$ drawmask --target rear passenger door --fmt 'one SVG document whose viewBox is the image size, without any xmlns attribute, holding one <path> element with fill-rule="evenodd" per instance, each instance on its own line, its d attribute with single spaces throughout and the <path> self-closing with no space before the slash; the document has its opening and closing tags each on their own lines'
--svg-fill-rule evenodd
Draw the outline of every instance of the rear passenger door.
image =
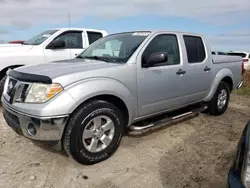
<svg viewBox="0 0 250 188">
<path fill-rule="evenodd" d="M 213 78 L 213 74 L 212 70 L 213 66 L 212 62 L 211 55 L 207 53 L 208 51 L 205 47 L 205 42 L 201 37 L 197 36 L 187 35 L 183 35 L 183 37 L 185 48 L 184 52 L 186 55 L 186 69 L 185 67 L 186 73 L 186 80 L 187 90 L 189 91 L 188 96 L 188 102 L 192 102 L 199 101 L 205 98 L 207 95 L 210 89 L 212 82 Z"/>
</svg>

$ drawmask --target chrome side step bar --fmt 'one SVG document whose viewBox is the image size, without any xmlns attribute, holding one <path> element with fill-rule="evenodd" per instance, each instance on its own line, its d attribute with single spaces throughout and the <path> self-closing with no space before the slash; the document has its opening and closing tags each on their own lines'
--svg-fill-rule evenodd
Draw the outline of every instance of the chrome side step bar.
<svg viewBox="0 0 250 188">
<path fill-rule="evenodd" d="M 157 120 L 147 120 L 130 125 L 128 129 L 128 134 L 134 136 L 141 135 L 153 130 L 158 129 L 171 124 L 177 121 L 185 120 L 185 119 L 197 116 L 201 112 L 206 110 L 207 108 L 207 106 L 205 105 L 201 105 L 197 108 L 193 108 L 192 110 L 182 112 L 178 114 L 170 115 L 167 114 L 158 118 L 156 117 L 153 119 L 157 118 Z"/>
</svg>

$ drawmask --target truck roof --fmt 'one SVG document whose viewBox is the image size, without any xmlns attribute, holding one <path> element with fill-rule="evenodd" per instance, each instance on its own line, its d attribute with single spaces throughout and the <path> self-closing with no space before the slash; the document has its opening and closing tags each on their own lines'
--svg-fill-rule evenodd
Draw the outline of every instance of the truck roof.
<svg viewBox="0 0 250 188">
<path fill-rule="evenodd" d="M 67 27 L 68 28 L 64 27 L 66 28 L 54 28 L 49 30 L 54 30 L 52 29 L 60 30 L 66 30 L 64 31 L 71 30 L 82 30 L 80 31 L 85 30 L 96 32 L 106 32 L 106 31 L 98 29 L 85 28 L 81 28 L 69 27 L 71 28 Z"/>
<path fill-rule="evenodd" d="M 201 36 L 202 38 L 202 35 L 200 34 L 188 32 L 182 31 L 168 30 L 131 30 L 132 31 L 117 32 L 119 33 L 134 32 L 150 32 L 152 34 L 161 32 L 174 33 L 183 34 L 190 35 Z M 113 32 L 112 34 L 114 34 Z"/>
</svg>

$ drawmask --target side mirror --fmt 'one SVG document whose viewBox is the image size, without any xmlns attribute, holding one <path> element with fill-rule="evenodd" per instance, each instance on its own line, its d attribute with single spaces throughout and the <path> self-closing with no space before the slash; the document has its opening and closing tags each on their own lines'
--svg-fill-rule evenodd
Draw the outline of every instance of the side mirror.
<svg viewBox="0 0 250 188">
<path fill-rule="evenodd" d="M 52 41 L 49 45 L 48 47 L 49 49 L 64 48 L 66 46 L 65 41 L 61 40 L 54 40 L 56 41 Z"/>
<path fill-rule="evenodd" d="M 150 67 L 157 64 L 163 63 L 168 61 L 168 56 L 166 52 L 155 52 L 157 53 L 153 53 L 149 55 L 148 60 L 147 58 L 144 66 L 145 67 Z"/>
</svg>

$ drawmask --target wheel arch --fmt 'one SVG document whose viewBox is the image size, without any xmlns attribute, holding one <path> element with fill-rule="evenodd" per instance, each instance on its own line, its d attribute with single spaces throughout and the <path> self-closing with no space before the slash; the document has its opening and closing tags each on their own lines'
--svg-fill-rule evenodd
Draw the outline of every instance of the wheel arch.
<svg viewBox="0 0 250 188">
<path fill-rule="evenodd" d="M 2 80 L 6 74 L 6 72 L 9 70 L 7 69 L 12 69 L 17 68 L 25 65 L 12 65 L 7 67 L 6 67 L 0 71 L 0 80 Z"/>
<path fill-rule="evenodd" d="M 127 125 L 129 125 L 137 114 L 137 98 L 133 96 L 135 95 L 133 88 L 129 89 L 126 85 L 116 80 L 109 78 L 93 78 L 77 82 L 65 87 L 65 89 L 71 96 L 75 100 L 75 104 L 71 106 L 66 110 L 70 115 L 77 108 L 90 100 L 98 99 L 105 100 L 112 103 L 119 108 L 121 108 L 126 117 Z"/>
<path fill-rule="evenodd" d="M 233 89 L 233 81 L 231 77 L 229 76 L 224 77 L 221 81 L 222 81 L 228 84 L 230 91 L 231 93 Z"/>
<path fill-rule="evenodd" d="M 118 108 L 121 112 L 124 118 L 125 124 L 126 127 L 129 123 L 129 117 L 130 119 L 129 112 L 129 111 L 127 106 L 123 100 L 121 98 L 111 94 L 101 94 L 89 98 L 81 103 L 76 107 L 73 110 L 71 114 L 72 115 L 83 106 L 87 103 L 92 101 L 95 100 L 103 100 L 111 103 Z"/>
<path fill-rule="evenodd" d="M 223 68 L 225 69 L 221 69 L 215 76 L 215 78 L 212 84 L 212 86 L 210 90 L 208 95 L 207 96 L 204 100 L 205 102 L 210 101 L 213 97 L 220 83 L 223 81 L 227 83 L 229 87 L 230 91 L 230 93 L 233 89 L 235 84 L 234 82 L 234 78 L 233 74 L 231 70 L 227 68 Z"/>
</svg>

